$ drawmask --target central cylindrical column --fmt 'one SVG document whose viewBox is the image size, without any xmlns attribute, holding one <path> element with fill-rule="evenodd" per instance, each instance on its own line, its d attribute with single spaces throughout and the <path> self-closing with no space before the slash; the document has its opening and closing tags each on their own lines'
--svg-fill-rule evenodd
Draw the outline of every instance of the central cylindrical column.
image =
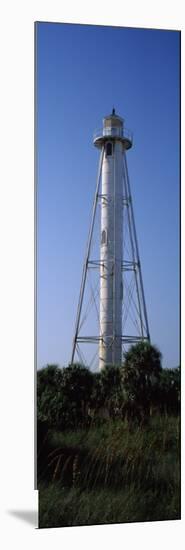
<svg viewBox="0 0 185 550">
<path fill-rule="evenodd" d="M 123 296 L 122 275 L 123 226 L 123 179 L 122 175 L 123 165 L 122 159 L 123 149 L 123 145 L 121 141 L 113 140 L 106 141 L 102 168 L 102 187 L 101 210 L 101 231 L 100 272 L 100 339 L 99 354 L 100 368 L 108 364 L 121 364 L 121 353 L 122 347 L 121 343 L 122 327 L 122 300 Z"/>
<path fill-rule="evenodd" d="M 103 130 L 98 130 L 95 135 L 94 140 L 94 145 L 100 149 L 103 149 L 102 174 L 101 209 L 101 233 L 100 256 L 100 333 L 99 356 L 99 365 L 100 369 L 107 365 L 120 365 L 122 360 L 122 312 L 123 290 L 122 276 L 123 254 L 123 157 L 124 151 L 132 147 L 132 142 L 131 138 L 124 128 L 124 122 L 122 118 L 115 114 L 115 108 L 111 114 L 104 118 L 103 123 Z"/>
</svg>

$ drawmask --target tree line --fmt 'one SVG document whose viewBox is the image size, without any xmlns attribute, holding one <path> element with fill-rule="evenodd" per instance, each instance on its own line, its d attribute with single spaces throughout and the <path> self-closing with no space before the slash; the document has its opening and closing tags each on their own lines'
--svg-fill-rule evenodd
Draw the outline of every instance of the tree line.
<svg viewBox="0 0 185 550">
<path fill-rule="evenodd" d="M 48 427 L 53 427 L 58 430 L 73 429 L 116 418 L 122 419 L 127 418 L 138 422 L 145 421 L 153 413 L 177 415 L 180 411 L 180 368 L 167 369 L 161 367 L 161 354 L 158 349 L 147 342 L 140 342 L 129 349 L 125 354 L 122 366 L 106 366 L 99 372 L 93 372 L 81 364 L 75 364 L 60 368 L 56 365 L 48 365 L 38 371 L 37 380 L 37 416 L 39 425 L 46 423 Z"/>
</svg>

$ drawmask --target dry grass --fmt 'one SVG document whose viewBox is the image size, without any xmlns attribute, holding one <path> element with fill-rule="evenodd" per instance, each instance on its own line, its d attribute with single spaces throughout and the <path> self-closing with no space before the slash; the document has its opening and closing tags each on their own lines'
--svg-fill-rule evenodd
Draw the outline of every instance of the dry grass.
<svg viewBox="0 0 185 550">
<path fill-rule="evenodd" d="M 180 519 L 180 460 L 179 419 L 174 417 L 166 417 L 156 416 L 145 426 L 135 426 L 126 422 L 110 422 L 96 428 L 65 433 L 51 433 L 40 460 L 39 470 L 40 474 L 40 527 L 49 527 L 69 525 L 76 525 L 171 519 Z"/>
</svg>

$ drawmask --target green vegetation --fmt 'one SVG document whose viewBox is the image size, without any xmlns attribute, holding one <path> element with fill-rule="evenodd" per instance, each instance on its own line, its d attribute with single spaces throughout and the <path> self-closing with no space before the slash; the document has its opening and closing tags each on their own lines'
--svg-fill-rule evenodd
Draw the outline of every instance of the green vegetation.
<svg viewBox="0 0 185 550">
<path fill-rule="evenodd" d="M 56 366 L 49 366 L 38 372 L 38 477 L 39 499 L 39 527 L 46 527 L 160 520 L 180 518 L 180 446 L 179 423 L 180 401 L 180 369 L 162 369 L 160 352 L 151 345 L 143 343 L 133 347 L 126 353 L 123 367 L 107 367 L 100 373 L 93 373 L 79 364 L 60 369 Z"/>
</svg>

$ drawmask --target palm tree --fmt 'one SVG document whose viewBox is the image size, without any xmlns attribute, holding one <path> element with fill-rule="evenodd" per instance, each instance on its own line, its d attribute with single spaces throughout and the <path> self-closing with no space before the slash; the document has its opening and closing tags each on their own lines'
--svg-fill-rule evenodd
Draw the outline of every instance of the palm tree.
<svg viewBox="0 0 185 550">
<path fill-rule="evenodd" d="M 156 400 L 159 384 L 160 375 L 162 370 L 161 361 L 162 356 L 159 350 L 148 342 L 143 341 L 133 346 L 124 354 L 124 361 L 122 369 L 122 376 L 124 387 L 127 397 L 128 402 L 133 405 L 145 415 L 149 413 L 150 407 Z"/>
</svg>

